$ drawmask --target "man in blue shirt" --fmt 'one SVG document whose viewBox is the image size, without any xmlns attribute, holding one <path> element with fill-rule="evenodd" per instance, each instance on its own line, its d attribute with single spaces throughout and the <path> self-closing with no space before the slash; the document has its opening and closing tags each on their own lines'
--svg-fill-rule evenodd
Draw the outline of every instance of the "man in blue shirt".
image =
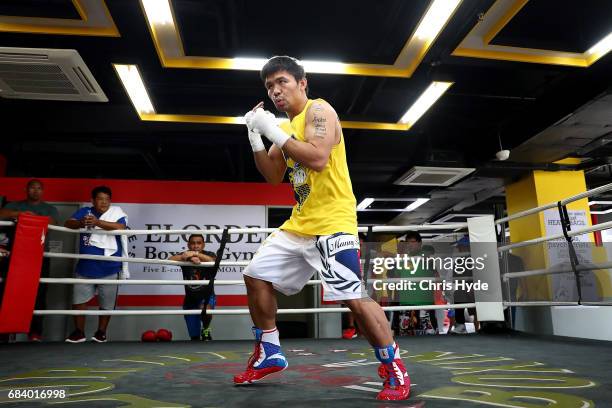
<svg viewBox="0 0 612 408">
<path fill-rule="evenodd" d="M 75 212 L 65 223 L 66 228 L 76 229 L 85 228 L 92 231 L 87 233 L 81 233 L 79 237 L 79 254 L 112 256 L 120 257 L 125 249 L 122 245 L 120 236 L 96 234 L 96 230 L 122 230 L 127 228 L 127 216 L 118 206 L 111 206 L 112 193 L 110 188 L 105 186 L 98 186 L 91 191 L 92 207 L 84 207 Z M 73 290 L 73 309 L 80 310 L 87 310 L 87 304 L 95 295 L 97 290 L 100 310 L 114 310 L 118 289 L 118 285 L 88 284 L 75 284 Z M 77 278 L 92 279 L 117 279 L 122 268 L 122 262 L 80 259 L 77 264 L 75 274 Z M 75 343 L 85 342 L 86 338 L 84 331 L 85 325 L 85 315 L 75 316 L 75 330 L 65 341 Z M 91 340 L 98 342 L 106 342 L 106 330 L 111 317 L 100 315 L 98 328 Z"/>
</svg>

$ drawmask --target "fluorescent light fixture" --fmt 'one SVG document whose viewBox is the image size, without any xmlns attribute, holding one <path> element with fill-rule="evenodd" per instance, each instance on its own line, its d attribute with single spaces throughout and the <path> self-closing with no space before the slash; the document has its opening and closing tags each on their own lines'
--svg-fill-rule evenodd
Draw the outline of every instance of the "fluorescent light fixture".
<svg viewBox="0 0 612 408">
<path fill-rule="evenodd" d="M 153 106 L 136 65 L 113 64 L 113 65 L 129 96 L 131 101 L 139 115 L 142 114 L 152 114 L 156 112 Z"/>
<path fill-rule="evenodd" d="M 304 60 L 302 61 L 298 61 L 304 68 L 307 73 L 328 73 L 333 74 L 346 73 L 345 64 L 341 62 L 331 61 Z M 232 58 L 232 68 L 244 70 L 260 70 L 267 61 L 267 59 L 263 58 L 240 57 Z"/>
<path fill-rule="evenodd" d="M 386 212 L 406 212 L 413 211 L 428 201 L 429 201 L 429 198 L 364 198 L 357 207 L 358 211 Z M 370 209 L 368 208 L 374 201 L 396 202 L 400 202 L 413 201 L 405 207 L 401 208 L 378 208 Z"/>
<path fill-rule="evenodd" d="M 345 72 L 345 64 L 340 62 L 328 61 L 304 60 L 300 62 L 304 68 L 307 73 L 328 73 L 332 74 L 334 73 L 339 74 Z"/>
<path fill-rule="evenodd" d="M 605 37 L 590 48 L 587 52 L 588 55 L 593 55 L 602 56 L 608 53 L 612 48 L 612 32 Z"/>
<path fill-rule="evenodd" d="M 406 207 L 405 207 L 404 211 L 408 212 L 413 211 L 417 208 L 424 204 L 430 200 L 429 198 L 417 198 L 417 199 Z"/>
<path fill-rule="evenodd" d="M 414 36 L 422 40 L 433 41 L 442 29 L 461 1 L 462 0 L 434 0 L 428 9 L 425 15 L 419 24 L 415 32 Z"/>
<path fill-rule="evenodd" d="M 235 118 L 234 116 L 235 122 L 235 123 L 240 124 L 246 124 L 243 116 L 236 116 Z M 284 122 L 288 121 L 288 118 L 286 117 L 275 117 L 276 121 L 276 124 L 279 125 Z"/>
<path fill-rule="evenodd" d="M 399 123 L 408 124 L 411 128 L 418 120 L 446 91 L 449 87 L 453 85 L 453 82 L 448 82 L 434 81 L 429 86 L 419 97 L 416 101 L 402 117 L 399 121 Z"/>
<path fill-rule="evenodd" d="M 589 206 L 594 205 L 608 205 L 612 204 L 612 201 L 590 201 L 589 204 Z"/>
<path fill-rule="evenodd" d="M 237 57 L 232 60 L 234 69 L 249 70 L 255 70 L 259 71 L 268 60 L 264 58 L 249 58 Z"/>
<path fill-rule="evenodd" d="M 173 18 L 169 2 L 169 0 L 142 0 L 142 4 L 145 11 L 146 15 L 148 21 L 151 26 L 158 25 L 174 24 Z"/>
<path fill-rule="evenodd" d="M 364 210 L 376 200 L 373 198 L 366 198 L 362 200 L 357 207 L 357 210 Z"/>
<path fill-rule="evenodd" d="M 487 214 L 476 214 L 454 213 L 449 213 L 438 219 L 432 222 L 431 224 L 439 225 L 440 224 L 456 224 L 461 223 L 466 221 L 453 221 L 453 218 L 466 218 L 479 217 L 489 215 Z"/>
</svg>

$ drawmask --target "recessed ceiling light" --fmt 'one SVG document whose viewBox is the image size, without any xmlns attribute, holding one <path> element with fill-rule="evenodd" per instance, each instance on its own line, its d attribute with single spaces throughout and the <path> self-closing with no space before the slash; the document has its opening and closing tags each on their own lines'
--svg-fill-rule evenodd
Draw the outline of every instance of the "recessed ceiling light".
<svg viewBox="0 0 612 408">
<path fill-rule="evenodd" d="M 357 210 L 364 210 L 373 203 L 375 199 L 373 198 L 364 198 L 357 206 Z"/>
<path fill-rule="evenodd" d="M 454 12 L 461 0 L 434 0 L 429 7 L 426 13 L 416 29 L 414 36 L 420 39 L 428 41 L 433 41 L 445 25 Z"/>
<path fill-rule="evenodd" d="M 174 25 L 174 21 L 171 10 L 168 0 L 142 0 L 142 4 L 145 11 L 147 20 L 149 21 L 150 25 L 166 25 L 170 24 Z"/>
<path fill-rule="evenodd" d="M 430 200 L 429 198 L 364 198 L 357 206 L 357 211 L 384 212 L 409 212 L 414 210 Z M 399 208 L 368 208 L 375 202 L 398 202 L 402 203 L 409 202 L 411 203 L 403 206 Z"/>
<path fill-rule="evenodd" d="M 129 96 L 131 101 L 139 115 L 142 114 L 151 114 L 156 112 L 153 106 L 136 65 L 113 64 L 114 67 L 121 81 Z"/>
<path fill-rule="evenodd" d="M 419 119 L 446 91 L 449 87 L 453 85 L 453 82 L 434 81 L 429 86 L 419 97 L 400 119 L 399 123 L 408 124 L 411 128 Z"/>
</svg>

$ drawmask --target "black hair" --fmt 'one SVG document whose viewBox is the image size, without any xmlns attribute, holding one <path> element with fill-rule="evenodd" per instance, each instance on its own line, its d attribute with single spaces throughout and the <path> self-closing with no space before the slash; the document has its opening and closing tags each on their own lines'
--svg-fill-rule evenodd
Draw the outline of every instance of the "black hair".
<svg viewBox="0 0 612 408">
<path fill-rule="evenodd" d="M 91 198 L 95 200 L 98 194 L 101 193 L 107 194 L 111 199 L 112 197 L 112 193 L 110 188 L 106 186 L 98 186 L 94 188 L 93 188 L 91 192 Z"/>
<path fill-rule="evenodd" d="M 199 237 L 202 238 L 203 241 L 205 241 L 203 235 L 201 234 L 192 234 L 189 236 L 187 241 L 190 242 L 191 238 L 195 237 Z"/>
<path fill-rule="evenodd" d="M 422 242 L 422 238 L 418 231 L 408 231 L 405 235 L 405 241 L 407 241 L 413 239 L 417 241 L 418 242 Z"/>
<path fill-rule="evenodd" d="M 306 75 L 303 67 L 295 58 L 287 56 L 275 56 L 270 58 L 262 68 L 260 72 L 260 79 L 265 83 L 267 77 L 280 71 L 286 71 L 294 77 L 296 81 L 299 81 L 306 78 Z"/>
<path fill-rule="evenodd" d="M 28 181 L 26 185 L 26 189 L 28 189 L 32 186 L 31 185 L 36 183 L 40 184 L 41 188 L 44 188 L 43 182 L 37 179 L 32 179 Z"/>
</svg>

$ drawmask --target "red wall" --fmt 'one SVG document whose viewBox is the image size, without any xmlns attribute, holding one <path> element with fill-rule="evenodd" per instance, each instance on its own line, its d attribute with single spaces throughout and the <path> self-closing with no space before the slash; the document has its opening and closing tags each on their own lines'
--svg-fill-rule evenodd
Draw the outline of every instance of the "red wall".
<svg viewBox="0 0 612 408">
<path fill-rule="evenodd" d="M 294 205 L 295 201 L 290 185 L 286 183 L 275 186 L 265 183 L 240 183 L 218 182 L 173 181 L 137 180 L 83 179 L 39 178 L 44 184 L 44 200 L 52 202 L 86 202 L 90 200 L 91 189 L 100 185 L 106 185 L 112 189 L 114 202 L 135 203 L 182 204 L 217 204 L 240 205 Z M 24 200 L 25 196 L 25 185 L 32 178 L 0 177 L 0 195 L 6 196 L 8 201 Z"/>
</svg>

